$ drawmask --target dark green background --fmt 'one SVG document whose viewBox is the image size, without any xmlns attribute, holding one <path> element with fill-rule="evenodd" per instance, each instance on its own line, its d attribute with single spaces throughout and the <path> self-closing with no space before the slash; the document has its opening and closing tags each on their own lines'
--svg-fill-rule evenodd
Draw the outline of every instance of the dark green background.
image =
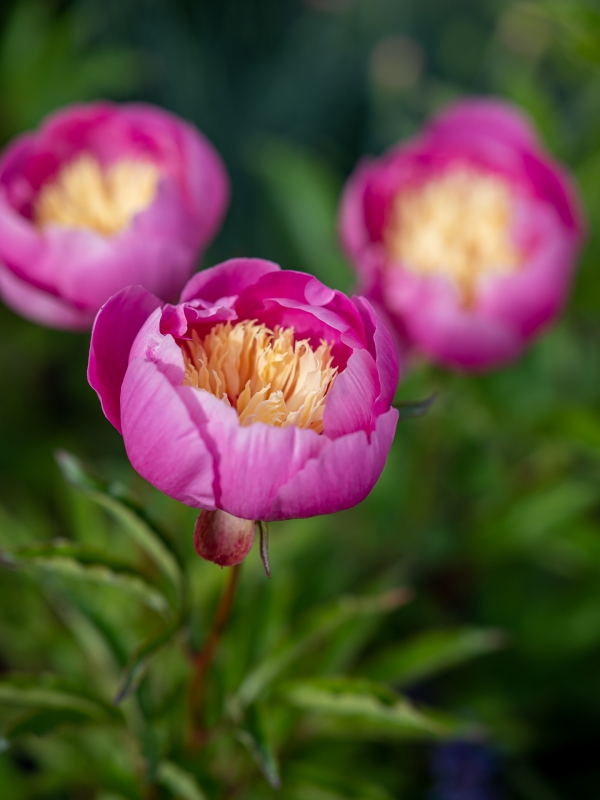
<svg viewBox="0 0 600 800">
<path fill-rule="evenodd" d="M 0 136 L 5 141 L 63 103 L 104 97 L 153 101 L 195 122 L 221 151 L 232 177 L 233 199 L 226 223 L 204 260 L 204 267 L 235 255 L 259 256 L 314 273 L 330 285 L 349 290 L 353 280 L 335 241 L 335 212 L 341 184 L 363 153 L 377 153 L 411 133 L 441 104 L 467 93 L 497 93 L 518 103 L 533 117 L 548 148 L 573 169 L 584 196 L 590 232 L 569 308 L 563 319 L 513 367 L 485 377 L 455 376 L 417 362 L 398 390 L 403 400 L 439 393 L 428 417 L 400 424 L 386 470 L 371 497 L 356 510 L 325 519 L 272 526 L 272 585 L 264 589 L 255 552 L 240 593 L 268 604 L 270 625 L 282 627 L 315 605 L 340 596 L 408 584 L 415 599 L 381 624 L 357 663 L 379 648 L 431 627 L 477 626 L 503 629 L 506 647 L 409 687 L 412 698 L 484 725 L 485 750 L 497 765 L 496 789 L 441 795 L 438 800 L 552 800 L 595 797 L 599 792 L 598 741 L 600 733 L 600 289 L 596 222 L 600 209 L 600 16 L 594 4 L 474 0 L 80 0 L 62 3 L 5 1 L 0 10 Z M 43 330 L 0 307 L 0 544 L 73 536 L 84 540 L 105 523 L 64 486 L 52 454 L 58 446 L 75 452 L 105 474 L 126 481 L 165 524 L 188 559 L 194 514 L 160 498 L 130 472 L 120 438 L 105 419 L 85 377 L 88 336 Z M 291 785 L 300 773 L 298 800 L 431 798 L 430 744 L 371 741 L 295 745 L 282 754 Z M 116 785 L 103 739 L 80 740 L 60 731 L 46 739 L 28 738 L 0 757 L 0 793 L 3 798 L 132 798 Z M 4 569 L 0 575 L 0 670 L 79 676 L 82 666 L 64 621 L 30 579 Z M 259 651 L 266 634 L 248 598 L 237 613 L 243 652 Z M 206 769 L 210 797 L 270 797 L 250 779 L 223 795 L 216 758 Z M 204 626 L 220 579 L 216 566 L 196 566 Z M 229 656 L 233 684 L 244 660 L 233 647 Z M 357 787 L 360 778 L 388 793 L 377 795 Z M 119 609 L 125 627 L 145 624 Z M 115 532 L 97 533 L 118 550 Z M 136 642 L 134 633 L 123 633 L 124 648 Z"/>
</svg>

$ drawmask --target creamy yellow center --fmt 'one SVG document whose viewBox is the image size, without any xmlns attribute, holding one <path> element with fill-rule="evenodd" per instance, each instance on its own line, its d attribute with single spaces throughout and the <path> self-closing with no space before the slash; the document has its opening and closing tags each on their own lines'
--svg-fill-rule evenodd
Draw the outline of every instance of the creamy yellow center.
<svg viewBox="0 0 600 800">
<path fill-rule="evenodd" d="M 258 422 L 281 427 L 292 425 L 321 433 L 323 429 L 323 414 L 327 395 L 337 374 L 337 368 L 332 366 L 331 345 L 323 341 L 315 351 L 307 340 L 295 341 L 293 328 L 277 328 L 273 331 L 255 321 L 242 321 L 232 326 L 230 322 L 218 324 L 202 339 L 194 331 L 193 339 L 182 344 L 186 370 L 184 384 L 209 392 L 237 410 L 242 426 Z"/>
<path fill-rule="evenodd" d="M 510 230 L 511 214 L 511 198 L 507 184 L 497 177 L 461 166 L 421 186 L 401 191 L 396 197 L 384 238 L 387 251 L 396 260 L 415 273 L 444 276 L 455 282 L 463 304 L 470 305 L 473 301 L 479 279 L 485 275 L 509 274 L 520 266 L 520 255 L 511 240 Z"/>
<path fill-rule="evenodd" d="M 63 167 L 55 180 L 41 188 L 34 207 L 34 218 L 37 225 L 42 228 L 51 223 L 72 227 L 93 229 L 106 236 L 114 234 L 127 226 L 133 216 L 141 211 L 151 203 L 155 195 L 160 175 L 156 166 L 148 162 L 122 159 L 103 171 L 97 160 L 86 153 Z"/>
</svg>

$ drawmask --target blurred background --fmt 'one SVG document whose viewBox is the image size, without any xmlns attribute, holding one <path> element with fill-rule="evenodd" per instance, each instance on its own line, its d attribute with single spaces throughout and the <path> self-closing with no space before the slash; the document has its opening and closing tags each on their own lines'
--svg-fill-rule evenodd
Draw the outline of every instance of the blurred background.
<svg viewBox="0 0 600 800">
<path fill-rule="evenodd" d="M 154 102 L 198 124 L 222 153 L 232 178 L 233 199 L 225 225 L 201 266 L 237 255 L 259 256 L 312 273 L 336 288 L 351 289 L 352 275 L 336 243 L 335 220 L 339 191 L 357 159 L 411 135 L 441 105 L 465 93 L 499 94 L 521 105 L 535 121 L 548 148 L 574 171 L 585 200 L 590 235 L 565 318 L 511 368 L 483 377 L 458 377 L 416 362 L 398 389 L 399 400 L 439 396 L 427 417 L 401 423 L 386 469 L 373 494 L 358 509 L 331 517 L 272 525 L 272 582 L 265 581 L 256 552 L 251 555 L 210 697 L 227 698 L 253 663 L 282 636 L 301 629 L 308 613 L 343 596 L 410 586 L 414 599 L 385 616 L 346 624 L 305 656 L 300 676 L 362 675 L 404 690 L 411 701 L 470 722 L 477 733 L 418 742 L 361 725 L 357 715 L 333 731 L 303 716 L 292 731 L 273 699 L 273 735 L 282 765 L 282 798 L 301 800 L 509 800 L 556 800 L 597 796 L 600 779 L 600 244 L 595 226 L 600 210 L 600 6 L 592 2 L 513 2 L 506 0 L 68 0 L 4 0 L 0 6 L 0 139 L 4 143 L 60 105 L 103 97 Z M 120 437 L 105 419 L 85 376 L 89 337 L 39 328 L 1 307 L 0 320 L 0 546 L 6 549 L 61 537 L 104 546 L 109 552 L 132 556 L 118 526 L 88 498 L 66 487 L 53 456 L 57 447 L 70 450 L 107 478 L 122 481 L 163 525 L 192 573 L 191 640 L 201 642 L 222 584 L 221 570 L 195 560 L 191 544 L 194 513 L 154 493 L 129 467 Z M 108 677 L 98 630 L 105 635 L 122 667 L 132 646 L 153 629 L 153 613 L 114 587 L 90 587 L 65 578 L 5 568 L 0 571 L 0 677 L 17 672 L 92 683 Z M 139 757 L 129 739 L 99 726 L 70 727 L 66 719 L 17 737 L 0 757 L 0 796 L 9 800 L 138 799 Z M 207 797 L 268 798 L 277 794 L 228 744 L 193 759 L 176 731 L 185 710 L 186 667 L 181 645 L 174 641 L 160 653 L 142 685 L 140 703 L 159 749 L 195 776 Z M 148 798 L 197 798 L 175 769 Z M 13 724 L 15 708 L 0 708 L 0 724 Z"/>
</svg>

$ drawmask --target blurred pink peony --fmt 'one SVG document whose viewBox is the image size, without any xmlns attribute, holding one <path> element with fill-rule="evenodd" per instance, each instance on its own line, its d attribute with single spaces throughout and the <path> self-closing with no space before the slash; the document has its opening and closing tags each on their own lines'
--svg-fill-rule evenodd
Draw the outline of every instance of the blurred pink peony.
<svg viewBox="0 0 600 800">
<path fill-rule="evenodd" d="M 367 497 L 382 471 L 395 431 L 398 413 L 391 405 L 398 378 L 398 362 L 391 336 L 362 297 L 351 300 L 307 274 L 282 270 L 274 263 L 257 259 L 235 259 L 196 274 L 184 288 L 179 305 L 167 305 L 141 287 L 128 287 L 110 299 L 99 313 L 93 328 L 88 376 L 101 401 L 105 415 L 122 434 L 128 455 L 137 472 L 166 494 L 190 506 L 211 510 L 220 509 L 245 520 L 275 520 L 324 514 L 351 507 Z"/>
<path fill-rule="evenodd" d="M 472 99 L 455 104 L 433 119 L 418 137 L 396 147 L 377 160 L 364 159 L 347 183 L 340 207 L 340 238 L 360 278 L 360 290 L 385 310 L 398 335 L 398 346 L 412 345 L 443 365 L 466 370 L 488 370 L 518 357 L 530 339 L 558 315 L 566 299 L 584 229 L 577 195 L 568 174 L 545 153 L 527 120 L 507 103 L 489 99 Z"/>
<path fill-rule="evenodd" d="M 101 304 L 125 286 L 139 283 L 165 300 L 175 299 L 194 269 L 197 260 L 221 224 L 229 197 L 229 179 L 220 157 L 204 136 L 189 124 L 158 108 L 140 104 L 118 105 L 105 102 L 69 107 L 50 116 L 36 132 L 17 137 L 5 150 L 0 160 L 0 293 L 6 304 L 22 315 L 47 326 L 72 329 L 89 329 Z"/>
</svg>

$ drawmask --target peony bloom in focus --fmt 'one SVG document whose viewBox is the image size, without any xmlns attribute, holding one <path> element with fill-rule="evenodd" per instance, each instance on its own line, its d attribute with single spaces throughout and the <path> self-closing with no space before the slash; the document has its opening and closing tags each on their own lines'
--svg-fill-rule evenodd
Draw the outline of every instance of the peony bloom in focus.
<svg viewBox="0 0 600 800">
<path fill-rule="evenodd" d="M 105 415 L 122 434 L 130 462 L 143 477 L 166 494 L 190 506 L 211 510 L 219 509 L 244 520 L 276 520 L 325 514 L 350 507 L 367 497 L 382 471 L 395 431 L 398 413 L 391 405 L 398 378 L 398 362 L 392 338 L 363 297 L 350 299 L 306 274 L 281 270 L 276 264 L 258 259 L 234 259 L 195 275 L 186 286 L 178 305 L 167 305 L 140 286 L 127 288 L 110 299 L 98 314 L 93 328 L 88 376 L 101 401 Z"/>
<path fill-rule="evenodd" d="M 23 316 L 54 328 L 90 329 L 96 312 L 108 298 L 126 286 L 138 283 L 165 300 L 174 300 L 194 270 L 196 261 L 221 224 L 228 201 L 229 185 L 226 171 L 216 151 L 197 129 L 161 109 L 139 104 L 117 105 L 106 102 L 74 106 L 51 115 L 36 132 L 17 137 L 5 150 L 0 160 L 0 294 L 7 305 Z"/>
<path fill-rule="evenodd" d="M 516 358 L 533 336 L 557 316 L 566 300 L 583 231 L 578 199 L 568 174 L 543 151 L 532 128 L 516 109 L 498 100 L 473 99 L 451 106 L 432 121 L 418 137 L 394 148 L 378 160 L 363 161 L 348 181 L 341 204 L 340 221 L 341 241 L 359 276 L 362 292 L 384 308 L 402 343 L 415 346 L 432 359 L 447 366 L 467 370 L 487 370 Z"/>
</svg>

